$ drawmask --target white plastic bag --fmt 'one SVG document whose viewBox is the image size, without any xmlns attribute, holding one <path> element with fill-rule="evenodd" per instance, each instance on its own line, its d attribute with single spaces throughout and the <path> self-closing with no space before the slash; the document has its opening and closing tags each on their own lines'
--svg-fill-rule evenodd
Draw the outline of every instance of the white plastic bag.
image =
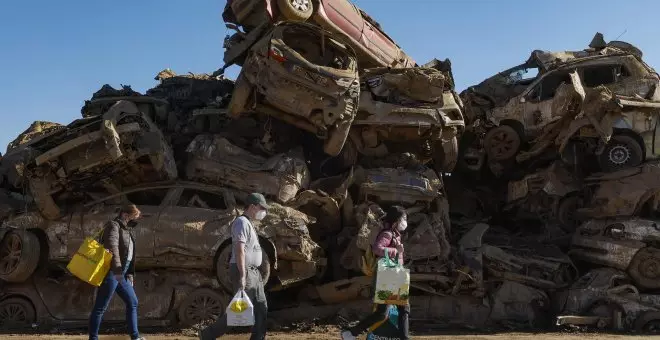
<svg viewBox="0 0 660 340">
<path fill-rule="evenodd" d="M 254 316 L 254 307 L 251 301 L 245 291 L 243 290 L 237 292 L 229 304 L 226 309 L 227 321 L 227 326 L 241 326 L 241 327 L 254 325 L 255 321 Z"/>
<path fill-rule="evenodd" d="M 410 271 L 389 258 L 386 251 L 385 256 L 378 261 L 377 268 L 375 290 L 374 303 L 378 304 L 399 305 L 404 305 L 408 303 L 409 288 L 410 280 Z"/>
</svg>

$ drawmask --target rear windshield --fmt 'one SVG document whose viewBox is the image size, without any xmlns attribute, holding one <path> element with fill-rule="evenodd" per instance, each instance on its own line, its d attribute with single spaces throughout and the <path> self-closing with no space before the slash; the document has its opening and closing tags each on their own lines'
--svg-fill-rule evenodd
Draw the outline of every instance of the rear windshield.
<svg viewBox="0 0 660 340">
<path fill-rule="evenodd" d="M 344 47 L 338 44 L 328 36 L 324 36 L 323 41 L 321 38 L 321 32 L 316 32 L 308 28 L 294 27 L 290 27 L 283 31 L 283 39 L 285 44 L 303 56 L 306 60 L 315 65 L 337 69 L 346 70 L 350 70 L 355 67 L 354 61 Z"/>
</svg>

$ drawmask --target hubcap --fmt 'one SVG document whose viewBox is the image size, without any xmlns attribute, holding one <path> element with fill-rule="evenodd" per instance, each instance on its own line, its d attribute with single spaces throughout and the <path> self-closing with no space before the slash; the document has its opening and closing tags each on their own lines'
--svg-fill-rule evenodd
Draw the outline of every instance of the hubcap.
<svg viewBox="0 0 660 340">
<path fill-rule="evenodd" d="M 498 131 L 491 136 L 489 143 L 489 150 L 491 155 L 498 159 L 502 159 L 507 158 L 512 156 L 512 154 L 517 146 L 517 142 L 515 137 L 511 136 L 511 134 L 505 131 Z"/>
<path fill-rule="evenodd" d="M 306 12 L 309 8 L 310 5 L 309 0 L 290 0 L 291 2 L 292 7 L 301 12 Z"/>
<path fill-rule="evenodd" d="M 19 236 L 13 233 L 11 233 L 5 237 L 0 248 L 0 273 L 5 274 L 9 274 L 13 272 L 16 268 L 20 261 L 22 246 L 21 240 Z"/>
<path fill-rule="evenodd" d="M 629 149 L 625 146 L 621 145 L 617 145 L 611 149 L 608 156 L 609 156 L 609 161 L 614 164 L 619 165 L 625 164 L 631 157 L 631 153 Z"/>
<path fill-rule="evenodd" d="M 658 278 L 659 275 L 660 277 L 660 262 L 655 258 L 647 258 L 647 259 L 643 261 L 640 265 L 640 271 L 645 277 L 650 278 Z"/>
<path fill-rule="evenodd" d="M 13 324 L 19 324 L 28 322 L 27 312 L 21 304 L 11 303 L 6 305 L 0 309 L 0 325 Z"/>
<path fill-rule="evenodd" d="M 214 316 L 218 316 L 222 313 L 223 307 L 220 301 L 213 297 L 206 294 L 201 294 L 195 298 L 188 307 L 186 311 L 186 316 L 192 321 L 196 322 L 200 322 L 208 319 Z"/>
</svg>

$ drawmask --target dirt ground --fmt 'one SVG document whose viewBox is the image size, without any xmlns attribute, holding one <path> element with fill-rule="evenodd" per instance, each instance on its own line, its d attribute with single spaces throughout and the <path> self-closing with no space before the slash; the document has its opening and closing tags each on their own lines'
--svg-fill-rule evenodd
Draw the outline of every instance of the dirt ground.
<svg viewBox="0 0 660 340">
<path fill-rule="evenodd" d="M 523 333 L 502 333 L 493 335 L 435 335 L 413 336 L 412 339 L 419 339 L 428 340 L 432 339 L 445 340 L 506 340 L 510 339 L 517 340 L 587 340 L 606 339 L 610 340 L 619 339 L 639 339 L 640 335 L 623 335 L 584 333 L 569 334 L 565 333 L 543 333 L 539 334 Z M 310 340 L 339 339 L 338 333 L 334 332 L 332 333 L 313 333 L 309 334 L 293 333 L 273 333 L 268 335 L 268 339 L 277 340 Z M 0 339 L 23 340 L 33 339 L 44 340 L 86 340 L 87 336 L 78 335 L 0 335 Z M 196 337 L 182 335 L 152 334 L 143 334 L 149 340 L 196 340 Z M 123 340 L 128 339 L 127 335 L 102 335 L 99 340 Z M 228 340 L 244 340 L 249 338 L 248 334 L 241 335 L 229 335 L 222 338 Z M 660 336 L 644 336 L 645 339 L 656 339 L 660 340 Z"/>
</svg>

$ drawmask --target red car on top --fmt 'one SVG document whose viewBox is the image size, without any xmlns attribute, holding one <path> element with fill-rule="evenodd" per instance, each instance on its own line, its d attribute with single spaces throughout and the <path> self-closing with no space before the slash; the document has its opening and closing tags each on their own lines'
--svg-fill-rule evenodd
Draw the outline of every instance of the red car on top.
<svg viewBox="0 0 660 340">
<path fill-rule="evenodd" d="M 379 24 L 348 0 L 228 0 L 223 15 L 225 22 L 242 26 L 246 34 L 256 28 L 267 26 L 281 20 L 296 21 L 312 21 L 318 25 L 330 31 L 343 35 L 357 53 L 360 68 L 383 67 L 399 68 L 416 66 L 416 62 L 401 49 L 381 28 Z"/>
</svg>

